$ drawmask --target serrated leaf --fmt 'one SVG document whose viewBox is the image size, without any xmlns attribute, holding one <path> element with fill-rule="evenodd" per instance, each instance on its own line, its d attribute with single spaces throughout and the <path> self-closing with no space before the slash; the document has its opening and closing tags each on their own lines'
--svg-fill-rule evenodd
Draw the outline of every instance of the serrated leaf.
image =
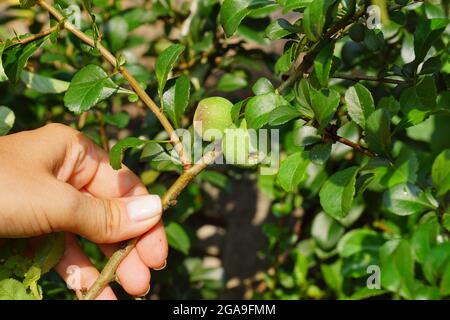
<svg viewBox="0 0 450 320">
<path fill-rule="evenodd" d="M 15 45 L 7 49 L 3 54 L 4 58 L 3 63 L 4 70 L 10 81 L 15 84 L 19 81 L 21 72 L 27 64 L 28 60 L 40 47 L 50 36 L 47 36 L 24 45 Z"/>
<path fill-rule="evenodd" d="M 10 130 L 13 126 L 15 121 L 15 115 L 13 111 L 7 107 L 5 106 L 0 106 L 0 136 L 6 135 Z"/>
<path fill-rule="evenodd" d="M 314 113 L 316 119 L 319 124 L 319 129 L 322 129 L 328 126 L 336 111 L 339 105 L 340 97 L 339 93 L 331 89 L 323 89 L 317 90 L 311 87 L 310 90 L 311 103 L 311 107 Z"/>
<path fill-rule="evenodd" d="M 266 93 L 268 94 L 259 95 L 251 98 L 247 103 L 245 110 L 245 120 L 246 118 L 248 128 L 258 129 L 268 123 L 270 118 L 270 112 L 276 108 L 280 106 L 289 104 L 283 97 L 277 94 L 273 93 Z"/>
<path fill-rule="evenodd" d="M 190 81 L 188 77 L 184 75 L 179 76 L 174 85 L 164 92 L 163 97 L 164 107 L 164 111 L 176 128 L 180 127 L 181 119 L 187 106 L 189 102 L 190 90 Z"/>
<path fill-rule="evenodd" d="M 335 220 L 326 214 L 320 211 L 314 218 L 311 229 L 311 235 L 315 241 L 321 248 L 325 250 L 329 250 L 333 248 L 338 242 L 342 235 L 344 234 L 345 230 L 343 226 Z"/>
<path fill-rule="evenodd" d="M 88 65 L 77 72 L 70 83 L 69 87 L 64 96 L 64 104 L 69 110 L 78 114 L 88 110 L 94 106 L 99 102 L 109 97 L 120 90 L 120 87 L 113 82 L 105 71 L 101 67 L 94 65 Z"/>
<path fill-rule="evenodd" d="M 358 83 L 354 86 L 350 87 L 345 94 L 345 100 L 347 105 L 347 109 L 349 114 L 353 121 L 358 124 L 361 128 L 365 128 L 366 119 L 375 111 L 375 106 L 373 98 L 369 90 L 363 85 Z"/>
<path fill-rule="evenodd" d="M 142 151 L 140 159 L 147 159 L 147 158 L 153 161 L 170 161 L 171 159 L 170 155 L 166 152 L 166 151 L 160 144 L 156 142 L 151 141 L 146 143 Z"/>
<path fill-rule="evenodd" d="M 307 166 L 309 162 L 306 154 L 304 151 L 300 151 L 293 154 L 288 157 L 281 163 L 278 174 L 277 178 L 280 185 L 284 190 L 288 192 L 292 192 L 296 190 L 303 179 L 306 171 Z"/>
<path fill-rule="evenodd" d="M 45 238 L 36 251 L 34 258 L 34 263 L 41 269 L 41 273 L 44 274 L 51 270 L 59 261 L 64 254 L 65 246 L 65 233 L 61 232 L 50 234 Z"/>
<path fill-rule="evenodd" d="M 433 164 L 432 169 L 432 181 L 436 188 L 437 192 L 437 196 L 442 196 L 446 194 L 450 189 L 450 148 L 441 152 L 436 158 Z"/>
<path fill-rule="evenodd" d="M 442 33 L 446 28 L 448 24 L 448 19 L 437 18 L 437 19 L 424 20 L 420 20 L 414 34 L 414 45 L 415 59 L 416 65 L 422 62 L 426 55 L 428 51 L 436 40 L 439 38 Z"/>
<path fill-rule="evenodd" d="M 191 245 L 190 239 L 187 233 L 181 225 L 175 222 L 171 221 L 165 226 L 166 235 L 169 245 L 173 248 L 187 255 L 189 252 Z"/>
<path fill-rule="evenodd" d="M 107 38 L 111 48 L 112 52 L 116 52 L 121 49 L 122 49 L 126 42 L 128 37 L 128 32 L 129 28 L 128 23 L 123 17 L 118 15 L 119 16 L 115 16 L 106 23 L 106 32 Z"/>
<path fill-rule="evenodd" d="M 366 140 L 369 146 L 369 149 L 379 154 L 387 155 L 389 152 L 389 148 L 391 141 L 390 124 L 391 118 L 389 112 L 385 109 L 378 109 L 371 114 L 367 119 L 365 124 Z"/>
<path fill-rule="evenodd" d="M 221 6 L 220 11 L 220 22 L 225 32 L 228 37 L 234 34 L 239 26 L 243 19 L 247 16 L 255 9 L 262 8 L 268 5 L 272 4 L 272 1 L 264 0 L 225 0 Z"/>
<path fill-rule="evenodd" d="M 130 118 L 129 114 L 127 112 L 123 111 L 115 114 L 108 113 L 103 115 L 103 118 L 105 122 L 111 125 L 113 125 L 119 128 L 124 128 L 128 125 Z"/>
<path fill-rule="evenodd" d="M 0 43 L 0 82 L 7 81 L 8 79 L 8 78 L 4 70 L 2 59 L 3 52 L 5 48 L 5 44 L 4 43 Z"/>
<path fill-rule="evenodd" d="M 337 247 L 337 251 L 341 257 L 349 257 L 352 255 L 362 252 L 367 252 L 378 253 L 381 246 L 385 241 L 381 234 L 369 229 L 355 229 L 346 233 L 340 240 Z"/>
<path fill-rule="evenodd" d="M 355 188 L 356 176 L 359 170 L 357 166 L 347 168 L 332 175 L 324 184 L 321 189 L 319 194 L 322 207 L 327 214 L 336 219 L 344 218 L 349 212 L 352 207 L 354 192 L 355 194 Z"/>
<path fill-rule="evenodd" d="M 414 185 L 410 183 L 406 183 L 397 185 L 385 191 L 383 195 L 383 203 L 386 209 L 395 214 L 403 216 L 423 212 L 428 209 L 435 209 L 435 207 L 430 203 L 429 199 L 425 196 L 424 192 Z"/>
<path fill-rule="evenodd" d="M 267 78 L 261 77 L 263 78 L 259 78 L 252 87 L 252 90 L 255 95 L 260 95 L 273 92 L 275 91 L 273 86 L 271 82 Z"/>
<path fill-rule="evenodd" d="M 45 94 L 55 94 L 64 92 L 68 89 L 70 84 L 69 82 L 56 79 L 40 75 L 23 70 L 20 77 L 23 83 L 29 88 L 37 92 Z"/>
<path fill-rule="evenodd" d="M 123 154 L 127 149 L 131 148 L 135 148 L 140 146 L 146 143 L 146 141 L 138 138 L 132 137 L 128 137 L 124 139 L 115 144 L 111 149 L 109 155 L 109 160 L 111 165 L 113 169 L 118 170 L 122 167 L 122 164 Z"/>
<path fill-rule="evenodd" d="M 217 84 L 216 88 L 218 91 L 229 92 L 244 88 L 248 85 L 247 81 L 245 78 L 245 73 L 236 72 L 234 73 L 225 73 L 219 80 Z"/>
<path fill-rule="evenodd" d="M 172 70 L 175 64 L 185 49 L 185 46 L 180 44 L 174 44 L 164 50 L 158 57 L 156 61 L 155 67 L 155 71 L 158 83 L 158 91 L 160 96 L 162 96 L 167 79 L 169 74 Z"/>
<path fill-rule="evenodd" d="M 266 37 L 267 37 L 272 40 L 280 39 L 293 33 L 296 33 L 301 31 L 299 27 L 293 25 L 288 21 L 284 19 L 280 18 L 273 21 L 269 24 L 265 30 Z"/>
<path fill-rule="evenodd" d="M 27 293 L 25 286 L 20 282 L 14 279 L 5 279 L 0 281 L 0 300 L 35 300 L 35 299 L 32 295 Z"/>
<path fill-rule="evenodd" d="M 437 236 L 439 232 L 439 226 L 436 214 L 432 212 L 423 217 L 414 231 L 413 235 L 411 239 L 411 245 L 416 259 L 419 263 L 423 263 L 426 257 L 430 251 L 432 247 L 436 245 L 437 241 Z"/>
<path fill-rule="evenodd" d="M 332 147 L 332 145 L 329 141 L 328 143 L 322 143 L 314 145 L 311 149 L 309 153 L 310 159 L 312 162 L 318 165 L 324 165 L 327 160 L 329 159 Z"/>
<path fill-rule="evenodd" d="M 301 113 L 295 109 L 295 108 L 290 105 L 284 105 L 286 106 L 281 106 L 271 111 L 269 117 L 269 124 L 273 126 L 276 126 L 284 124 L 287 122 L 292 120 L 301 116 Z"/>
<path fill-rule="evenodd" d="M 331 42 L 322 48 L 317 56 L 314 60 L 314 72 L 319 82 L 322 87 L 328 87 L 329 77 L 331 69 L 333 58 L 334 46 L 334 42 Z"/>
<path fill-rule="evenodd" d="M 303 20 L 303 24 L 305 33 L 310 40 L 314 42 L 318 41 L 321 38 L 325 24 L 328 10 L 335 2 L 337 0 L 314 0 L 309 4 L 305 10 Z"/>
</svg>

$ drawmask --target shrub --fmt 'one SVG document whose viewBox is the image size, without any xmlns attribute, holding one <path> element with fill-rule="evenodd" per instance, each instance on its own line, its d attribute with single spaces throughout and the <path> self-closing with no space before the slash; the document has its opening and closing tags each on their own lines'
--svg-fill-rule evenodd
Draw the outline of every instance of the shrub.
<svg viewBox="0 0 450 320">
<path fill-rule="evenodd" d="M 223 274 L 202 265 L 201 254 L 192 250 L 204 202 L 204 185 L 210 183 L 226 192 L 235 177 L 249 177 L 271 200 L 271 220 L 261 227 L 267 238 L 267 248 L 260 253 L 269 268 L 257 275 L 247 289 L 247 297 L 270 299 L 374 298 L 437 299 L 450 296 L 450 144 L 448 124 L 450 120 L 448 1 L 402 1 L 326 0 L 303 1 L 279 0 L 215 0 L 185 1 L 155 0 L 139 5 L 124 1 L 83 0 L 74 2 L 57 0 L 51 6 L 43 0 L 21 0 L 22 10 L 9 4 L 1 23 L 13 20 L 16 25 L 28 25 L 31 34 L 13 36 L 0 26 L 0 106 L 0 134 L 37 127 L 49 122 L 64 122 L 80 130 L 105 149 L 114 144 L 110 152 L 111 166 L 119 169 L 123 160 L 140 175 L 151 192 L 163 195 L 167 236 L 172 249 L 167 269 L 156 274 L 156 294 L 165 298 L 216 298 L 225 290 Z M 47 237 L 33 260 L 24 256 L 25 240 L 1 240 L 0 245 L 0 297 L 21 298 L 70 298 L 71 294 L 49 271 L 61 254 L 61 237 L 57 234 Z M 220 153 L 220 143 L 184 140 L 176 129 L 184 128 L 195 137 L 192 122 L 198 102 L 216 95 L 230 99 L 231 124 L 226 113 L 205 126 L 224 128 L 267 129 L 275 140 L 257 166 L 208 166 Z M 94 244 L 80 240 L 99 269 L 107 263 Z M 205 148 L 204 162 L 190 163 L 194 148 Z M 161 33 L 147 35 L 159 26 Z"/>
</svg>

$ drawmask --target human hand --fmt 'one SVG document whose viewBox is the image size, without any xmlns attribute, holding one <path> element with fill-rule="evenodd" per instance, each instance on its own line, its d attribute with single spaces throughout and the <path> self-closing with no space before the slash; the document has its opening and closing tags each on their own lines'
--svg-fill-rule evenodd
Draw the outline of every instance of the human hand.
<svg viewBox="0 0 450 320">
<path fill-rule="evenodd" d="M 51 124 L 36 130 L 17 133 L 0 138 L 0 202 L 2 206 L 0 213 L 0 237 L 31 237 L 59 231 L 67 231 L 65 254 L 55 269 L 65 280 L 69 282 L 68 268 L 75 265 L 80 268 L 80 286 L 76 292 L 81 298 L 81 289 L 88 289 L 100 274 L 82 251 L 74 234 L 80 235 L 98 244 L 105 255 L 109 256 L 119 248 L 119 242 L 142 235 L 134 250 L 126 257 L 117 270 L 118 281 L 129 294 L 135 296 L 145 295 L 150 287 L 150 268 L 157 269 L 164 267 L 168 249 L 164 228 L 161 222 L 162 207 L 160 197 L 148 194 L 147 190 L 138 177 L 125 167 L 117 171 L 113 170 L 109 164 L 107 153 L 77 131 L 61 124 Z M 107 286 L 97 299 L 116 299 L 111 288 Z"/>
</svg>

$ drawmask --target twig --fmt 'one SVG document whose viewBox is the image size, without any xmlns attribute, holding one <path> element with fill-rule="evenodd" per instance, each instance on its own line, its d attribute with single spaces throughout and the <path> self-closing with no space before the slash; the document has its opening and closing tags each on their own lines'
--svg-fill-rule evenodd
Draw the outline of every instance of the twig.
<svg viewBox="0 0 450 320">
<path fill-rule="evenodd" d="M 331 140 L 335 142 L 339 142 L 348 146 L 354 149 L 354 150 L 370 157 L 376 157 L 377 155 L 366 148 L 345 138 L 338 135 L 329 131 L 325 131 L 325 134 L 326 138 Z"/>
<path fill-rule="evenodd" d="M 342 79 L 356 81 L 371 81 L 385 83 L 397 84 L 401 84 L 408 83 L 408 81 L 404 80 L 400 80 L 385 78 L 379 78 L 374 76 L 362 75 L 351 75 L 339 74 L 335 74 L 331 77 L 333 78 Z"/>
<path fill-rule="evenodd" d="M 184 189 L 197 175 L 217 158 L 220 154 L 213 150 L 205 154 L 200 161 L 182 173 L 166 192 L 162 198 L 162 203 L 163 211 L 176 204 L 176 200 L 178 196 Z M 115 279 L 115 274 L 118 267 L 123 260 L 134 248 L 139 240 L 139 237 L 129 241 L 124 248 L 118 250 L 112 255 L 103 269 L 100 275 L 88 291 L 83 297 L 83 300 L 94 300 L 108 284 Z"/>
<path fill-rule="evenodd" d="M 44 0 L 37 0 L 37 4 L 47 11 L 56 19 L 63 24 L 64 28 L 73 34 L 81 40 L 93 48 L 97 48 L 105 60 L 106 60 L 123 75 L 123 77 L 127 80 L 134 91 L 144 103 L 155 115 L 173 142 L 175 149 L 179 156 L 184 169 L 187 169 L 191 166 L 190 155 L 187 155 L 181 142 L 172 125 L 156 104 L 142 88 L 135 79 L 124 66 L 119 66 L 118 62 L 114 55 L 110 52 L 100 43 L 95 42 L 95 41 L 66 20 L 62 14 Z"/>
<path fill-rule="evenodd" d="M 304 73 L 308 71 L 315 59 L 322 49 L 324 47 L 331 41 L 334 41 L 341 37 L 341 36 L 333 38 L 338 32 L 344 29 L 354 21 L 355 21 L 365 14 L 366 5 L 364 6 L 354 15 L 354 8 L 349 10 L 341 20 L 326 32 L 321 41 L 320 41 L 304 56 L 302 61 L 296 70 L 290 75 L 286 81 L 281 84 L 278 88 L 278 92 L 284 92 L 288 88 L 293 85 L 296 81 L 302 77 Z"/>
<path fill-rule="evenodd" d="M 11 44 L 26 44 L 33 41 L 46 36 L 56 31 L 57 31 L 60 26 L 59 25 L 55 25 L 55 26 L 37 33 L 23 38 L 17 37 L 15 39 L 11 40 Z M 5 43 L 4 41 L 0 41 L 0 44 Z"/>
</svg>

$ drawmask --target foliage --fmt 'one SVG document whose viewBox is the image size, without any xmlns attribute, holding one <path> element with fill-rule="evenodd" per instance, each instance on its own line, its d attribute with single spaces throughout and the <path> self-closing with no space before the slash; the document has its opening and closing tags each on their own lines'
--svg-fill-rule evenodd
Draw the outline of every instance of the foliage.
<svg viewBox="0 0 450 320">
<path fill-rule="evenodd" d="M 110 154 L 112 167 L 120 168 L 122 160 L 142 177 L 150 192 L 163 194 L 182 170 L 181 164 L 171 162 L 169 138 L 151 112 L 142 112 L 144 106 L 121 72 L 124 66 L 156 103 L 175 128 L 192 129 L 192 120 L 197 102 L 214 95 L 224 96 L 233 102 L 230 127 L 261 128 L 279 129 L 281 163 L 275 174 L 267 175 L 260 169 L 268 165 L 263 161 L 257 166 L 216 166 L 203 172 L 183 192 L 177 202 L 165 215 L 166 229 L 171 251 L 167 268 L 155 275 L 155 293 L 164 298 L 217 298 L 224 290 L 223 270 L 205 267 L 195 245 L 204 206 L 205 185 L 212 184 L 226 192 L 234 177 L 248 176 L 272 200 L 271 221 L 261 227 L 267 238 L 267 248 L 261 254 L 270 268 L 256 276 L 247 289 L 251 297 L 269 299 L 362 299 L 374 297 L 412 299 L 438 299 L 450 296 L 450 129 L 450 75 L 448 1 L 376 1 L 387 14 L 376 26 L 367 8 L 372 2 L 361 0 L 251 0 L 147 1 L 143 7 L 116 0 L 111 7 L 107 0 L 74 1 L 89 14 L 81 18 L 81 30 L 93 39 L 95 45 L 90 47 L 61 26 L 49 34 L 29 41 L 29 35 L 13 36 L 0 24 L 0 135 L 35 128 L 49 122 L 64 122 L 80 130 L 101 146 L 116 143 Z M 61 254 L 59 235 L 50 235 L 32 259 L 24 255 L 26 246 L 23 240 L 0 240 L 0 299 L 37 299 L 70 297 L 70 293 L 49 271 Z M 10 20 L 30 25 L 30 31 L 36 33 L 50 24 L 34 17 L 43 10 L 32 1 L 21 1 L 23 9 L 10 4 Z M 106 261 L 96 247 L 83 239 L 82 244 L 98 268 Z M 68 0 L 56 0 L 53 6 L 67 18 L 71 19 Z M 101 44 L 116 56 L 117 66 L 106 63 L 97 44 Z M 149 39 L 147 31 L 162 25 L 162 33 Z M 369 279 L 381 271 L 380 286 Z"/>
</svg>

